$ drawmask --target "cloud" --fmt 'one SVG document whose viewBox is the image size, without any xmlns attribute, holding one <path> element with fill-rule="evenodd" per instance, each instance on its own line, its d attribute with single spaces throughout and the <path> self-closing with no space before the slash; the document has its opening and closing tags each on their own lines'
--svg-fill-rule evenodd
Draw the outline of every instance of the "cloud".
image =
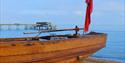
<svg viewBox="0 0 125 63">
<path fill-rule="evenodd" d="M 37 15 L 44 16 L 48 15 L 53 16 L 61 16 L 72 15 L 76 16 L 74 15 L 79 16 L 83 16 L 84 12 L 83 14 L 83 11 L 79 10 L 71 10 L 73 11 L 67 10 L 23 10 L 18 12 L 20 13 L 18 14 L 25 15 Z"/>
<path fill-rule="evenodd" d="M 30 14 L 35 15 L 63 15 L 67 13 L 65 11 L 55 10 L 23 10 L 19 12 L 21 13 L 19 14 L 28 15 L 32 15 Z"/>
<path fill-rule="evenodd" d="M 83 11 L 79 10 L 77 11 L 75 11 L 74 14 L 78 16 L 83 16 L 85 13 Z"/>
<path fill-rule="evenodd" d="M 114 17 L 116 15 L 122 16 L 121 19 L 124 19 L 122 18 L 124 15 L 125 10 L 124 6 L 124 2 L 123 4 L 124 0 L 117 0 L 119 1 L 115 0 L 109 0 L 111 1 L 107 0 L 103 0 L 105 1 L 98 1 L 94 3 L 94 10 L 93 15 L 99 17 L 100 18 L 112 15 L 113 13 Z"/>
<path fill-rule="evenodd" d="M 104 3 L 99 4 L 97 9 L 102 11 L 106 11 L 111 12 L 109 11 L 116 12 L 124 12 L 125 11 L 124 6 L 124 4 L 122 0 L 120 2 L 118 1 L 112 1 L 114 0 L 110 1 L 106 2 L 108 1 L 101 1 Z"/>
</svg>

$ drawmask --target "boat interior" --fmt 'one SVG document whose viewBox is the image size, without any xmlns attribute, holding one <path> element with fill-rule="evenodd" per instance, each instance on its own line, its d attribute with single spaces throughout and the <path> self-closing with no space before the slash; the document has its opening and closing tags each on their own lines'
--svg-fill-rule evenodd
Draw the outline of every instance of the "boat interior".
<svg viewBox="0 0 125 63">
<path fill-rule="evenodd" d="M 43 41 L 56 40 L 63 40 L 73 38 L 78 38 L 82 36 L 91 35 L 98 35 L 103 33 L 90 32 L 90 33 L 82 35 L 79 34 L 75 35 L 77 34 L 70 35 L 72 34 L 66 35 L 54 35 L 50 36 L 52 35 L 48 36 L 36 37 L 30 37 L 16 38 L 0 38 L 0 42 L 7 42 L 20 41 Z"/>
<path fill-rule="evenodd" d="M 8 42 L 11 41 L 9 42 L 14 41 L 42 41 L 55 40 L 67 39 L 72 38 L 76 38 L 78 36 L 70 35 L 56 35 L 52 36 L 48 36 L 36 37 L 30 37 L 16 38 L 0 38 L 0 42 Z"/>
</svg>

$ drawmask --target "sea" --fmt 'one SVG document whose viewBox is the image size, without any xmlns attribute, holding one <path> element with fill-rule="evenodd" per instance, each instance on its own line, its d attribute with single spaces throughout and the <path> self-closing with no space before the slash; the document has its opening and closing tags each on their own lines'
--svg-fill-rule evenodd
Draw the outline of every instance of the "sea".
<svg viewBox="0 0 125 63">
<path fill-rule="evenodd" d="M 125 63 L 125 29 L 124 25 L 111 25 L 113 26 L 109 25 L 98 25 L 94 26 L 91 26 L 90 29 L 91 31 L 100 32 L 107 33 L 107 37 L 108 35 L 107 40 L 106 47 L 93 54 L 92 57 L 99 58 L 103 58 L 109 60 L 113 60 L 118 61 L 122 63 Z M 0 38 L 8 38 L 23 37 L 30 37 L 38 35 L 36 34 L 22 34 L 25 32 L 35 32 L 38 30 L 23 30 L 19 29 L 21 30 L 17 29 L 19 30 L 0 30 Z M 73 31 L 66 31 L 62 32 L 55 32 L 43 33 L 39 36 L 43 36 L 55 34 L 57 35 L 60 34 L 72 34 L 75 32 Z M 70 26 L 66 26 L 68 27 L 64 26 L 59 27 L 56 29 L 61 28 L 59 29 L 63 28 L 61 29 L 66 28 L 70 28 L 74 27 L 74 25 L 72 26 L 71 24 Z M 84 32 L 82 31 L 78 32 L 81 34 Z M 82 27 L 81 25 L 80 27 Z"/>
</svg>

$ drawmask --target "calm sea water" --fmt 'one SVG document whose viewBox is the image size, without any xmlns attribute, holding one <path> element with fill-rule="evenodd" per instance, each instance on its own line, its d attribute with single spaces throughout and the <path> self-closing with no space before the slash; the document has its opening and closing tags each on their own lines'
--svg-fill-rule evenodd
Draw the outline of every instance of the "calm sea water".
<svg viewBox="0 0 125 63">
<path fill-rule="evenodd" d="M 119 28 L 114 29 L 110 29 L 110 27 L 107 28 L 99 29 L 99 31 L 97 27 L 96 29 L 92 28 L 92 29 L 98 32 L 104 32 L 108 34 L 108 37 L 106 47 L 102 49 L 93 55 L 93 57 L 102 58 L 113 60 L 116 60 L 121 62 L 125 62 L 125 33 L 124 26 L 122 29 L 121 26 L 119 30 Z M 0 38 L 6 38 L 21 37 L 25 37 L 36 36 L 36 34 L 29 34 L 31 35 L 27 34 L 23 34 L 23 32 L 31 32 L 35 30 L 1 30 L 0 33 Z M 68 32 L 64 32 L 50 33 L 41 34 L 43 37 L 43 35 L 58 34 L 65 34 L 63 33 L 69 34 L 73 32 L 69 31 Z"/>
</svg>

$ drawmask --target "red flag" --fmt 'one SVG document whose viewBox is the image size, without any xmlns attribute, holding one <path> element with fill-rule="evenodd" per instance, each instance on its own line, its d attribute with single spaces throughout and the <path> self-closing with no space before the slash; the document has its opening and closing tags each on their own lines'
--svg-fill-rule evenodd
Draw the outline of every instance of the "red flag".
<svg viewBox="0 0 125 63">
<path fill-rule="evenodd" d="M 86 14 L 85 23 L 84 28 L 84 32 L 87 32 L 88 31 L 91 20 L 91 14 L 93 10 L 93 0 L 86 0 L 87 5 Z"/>
</svg>

